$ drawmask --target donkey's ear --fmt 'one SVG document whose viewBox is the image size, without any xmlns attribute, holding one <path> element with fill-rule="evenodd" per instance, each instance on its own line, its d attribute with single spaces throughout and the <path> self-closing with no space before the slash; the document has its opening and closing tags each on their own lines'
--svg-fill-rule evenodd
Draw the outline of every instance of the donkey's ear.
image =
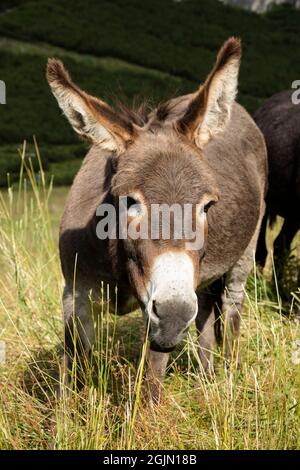
<svg viewBox="0 0 300 470">
<path fill-rule="evenodd" d="M 123 121 L 114 111 L 109 105 L 99 99 L 89 95 L 77 87 L 72 81 L 68 73 L 60 60 L 53 59 L 49 59 L 47 67 L 47 79 L 53 93 L 56 98 L 61 109 L 68 119 L 75 131 L 82 137 L 91 141 L 92 143 L 100 145 L 102 148 L 113 151 L 121 151 L 133 137 L 134 130 L 131 123 Z"/>
<path fill-rule="evenodd" d="M 239 39 L 233 37 L 228 39 L 220 50 L 213 70 L 191 100 L 183 117 L 177 122 L 178 130 L 195 142 L 198 147 L 203 148 L 209 141 L 211 137 L 223 131 L 229 121 L 233 104 L 237 93 L 238 76 L 241 54 L 241 44 Z"/>
</svg>

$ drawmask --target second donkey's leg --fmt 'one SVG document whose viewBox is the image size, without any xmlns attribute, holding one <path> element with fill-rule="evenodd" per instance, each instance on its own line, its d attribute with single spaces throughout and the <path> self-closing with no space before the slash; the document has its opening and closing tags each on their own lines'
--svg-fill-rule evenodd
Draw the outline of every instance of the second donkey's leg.
<svg viewBox="0 0 300 470">
<path fill-rule="evenodd" d="M 256 251 L 255 256 L 257 264 L 261 266 L 262 268 L 265 266 L 268 253 L 266 243 L 266 236 L 268 217 L 269 215 L 267 211 L 266 212 L 262 220 L 260 231 L 257 243 Z"/>
<path fill-rule="evenodd" d="M 293 213 L 293 215 L 286 217 L 281 230 L 274 242 L 274 249 L 273 247 L 274 254 L 274 258 L 275 272 L 273 275 L 274 281 L 275 283 L 275 275 L 277 279 L 280 294 L 283 300 L 290 301 L 290 294 L 287 295 L 286 289 L 284 289 L 284 268 L 289 258 L 290 254 L 291 244 L 296 234 L 300 227 L 300 220 Z"/>
</svg>

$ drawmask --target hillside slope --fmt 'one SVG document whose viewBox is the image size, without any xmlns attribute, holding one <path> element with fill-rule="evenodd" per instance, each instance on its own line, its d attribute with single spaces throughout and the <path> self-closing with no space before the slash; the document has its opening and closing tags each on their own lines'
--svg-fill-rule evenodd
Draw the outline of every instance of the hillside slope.
<svg viewBox="0 0 300 470">
<path fill-rule="evenodd" d="M 130 102 L 136 96 L 151 96 L 155 102 L 164 99 L 175 93 L 183 93 L 193 90 L 209 71 L 219 47 L 226 38 L 234 34 L 243 37 L 244 51 L 240 79 L 239 101 L 252 113 L 265 98 L 282 89 L 290 87 L 292 81 L 300 77 L 300 12 L 285 8 L 279 8 L 267 15 L 260 16 L 224 5 L 216 0 L 190 0 L 178 3 L 171 0 L 129 0 L 125 2 L 121 0 L 73 0 L 71 9 L 69 0 L 7 0 L 1 3 L 0 16 L 0 78 L 7 84 L 7 104 L 1 108 L 0 145 L 0 183 L 5 184 L 7 170 L 11 173 L 12 180 L 17 177 L 18 160 L 16 148 L 25 139 L 32 140 L 32 134 L 36 135 L 45 165 L 49 173 L 54 173 L 56 183 L 69 183 L 78 167 L 85 150 L 78 142 L 60 113 L 45 81 L 45 68 L 47 57 L 56 55 L 64 61 L 78 84 L 93 94 L 97 94 L 111 102 L 114 96 Z"/>
<path fill-rule="evenodd" d="M 300 0 L 219 0 L 225 3 L 233 5 L 253 11 L 260 13 L 267 11 L 274 7 L 276 5 L 284 4 L 288 4 L 295 8 L 300 8 Z"/>
</svg>

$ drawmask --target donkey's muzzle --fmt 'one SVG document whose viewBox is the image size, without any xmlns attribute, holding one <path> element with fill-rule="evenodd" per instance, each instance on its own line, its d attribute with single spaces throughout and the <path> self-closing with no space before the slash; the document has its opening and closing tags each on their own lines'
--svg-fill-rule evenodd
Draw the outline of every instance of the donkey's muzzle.
<svg viewBox="0 0 300 470">
<path fill-rule="evenodd" d="M 166 298 L 162 300 L 152 299 L 152 306 L 148 310 L 151 323 L 151 340 L 161 348 L 171 348 L 177 345 L 184 337 L 190 325 L 196 317 L 198 309 L 197 302 L 197 298 L 194 292 L 191 292 L 190 299 L 183 298 L 172 296 L 170 299 Z"/>
<path fill-rule="evenodd" d="M 149 294 L 145 303 L 145 309 L 150 321 L 151 332 L 151 340 L 159 346 L 167 348 L 172 347 L 179 343 L 197 314 L 197 297 L 194 290 L 194 267 L 191 259 L 185 251 L 179 252 L 168 251 L 158 256 L 155 261 L 152 270 L 149 284 L 147 290 Z"/>
</svg>

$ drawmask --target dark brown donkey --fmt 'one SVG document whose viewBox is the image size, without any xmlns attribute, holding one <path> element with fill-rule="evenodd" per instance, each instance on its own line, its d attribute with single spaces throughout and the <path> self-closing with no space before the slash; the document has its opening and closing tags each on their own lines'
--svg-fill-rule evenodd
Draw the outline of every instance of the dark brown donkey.
<svg viewBox="0 0 300 470">
<path fill-rule="evenodd" d="M 62 268 L 66 283 L 63 297 L 66 347 L 65 366 L 70 369 L 74 350 L 73 327 L 75 322 L 85 354 L 90 351 L 94 339 L 92 316 L 90 310 L 90 290 L 96 302 L 101 280 L 109 283 L 113 288 L 118 285 L 118 309 L 121 314 L 132 311 L 139 305 L 150 325 L 149 375 L 157 384 L 163 377 L 170 352 L 182 339 L 194 319 L 200 333 L 200 358 L 205 370 L 212 366 L 213 356 L 215 315 L 219 315 L 214 306 L 216 299 L 221 298 L 226 335 L 227 355 L 231 356 L 233 344 L 237 346 L 245 283 L 252 266 L 261 220 L 265 211 L 266 149 L 262 135 L 247 112 L 235 102 L 241 51 L 240 40 L 231 37 L 223 46 L 219 53 L 214 67 L 205 82 L 195 93 L 172 100 L 144 115 L 131 112 L 117 112 L 101 100 L 85 93 L 74 84 L 60 61 L 53 59 L 49 60 L 47 76 L 51 89 L 64 113 L 77 133 L 93 143 L 71 188 L 61 224 L 60 237 L 60 252 Z M 153 204 L 179 205 L 190 204 L 193 208 L 193 223 L 205 236 L 204 243 L 196 250 L 183 238 L 157 239 L 109 238 L 102 240 L 97 237 L 96 228 L 100 220 L 95 211 L 103 203 L 110 203 L 119 211 L 119 196 L 128 196 L 128 221 L 140 224 L 148 217 Z M 109 302 L 112 308 L 115 300 L 113 295 Z"/>
<path fill-rule="evenodd" d="M 276 274 L 281 288 L 284 265 L 290 252 L 290 246 L 297 232 L 300 228 L 300 104 L 296 104 L 292 99 L 296 94 L 295 90 L 288 90 L 279 93 L 269 98 L 256 113 L 254 119 L 264 135 L 266 141 L 268 156 L 269 171 L 268 190 L 266 199 L 267 209 L 263 221 L 257 247 L 256 259 L 263 267 L 267 258 L 266 237 L 266 229 L 268 216 L 272 221 L 278 215 L 284 218 L 284 223 L 279 235 L 276 239 L 274 245 L 274 261 Z M 285 289 L 280 290 L 284 300 L 290 300 L 285 297 Z M 296 314 L 300 319 L 300 305 Z M 300 285 L 300 268 L 299 266 L 298 285 Z"/>
</svg>

